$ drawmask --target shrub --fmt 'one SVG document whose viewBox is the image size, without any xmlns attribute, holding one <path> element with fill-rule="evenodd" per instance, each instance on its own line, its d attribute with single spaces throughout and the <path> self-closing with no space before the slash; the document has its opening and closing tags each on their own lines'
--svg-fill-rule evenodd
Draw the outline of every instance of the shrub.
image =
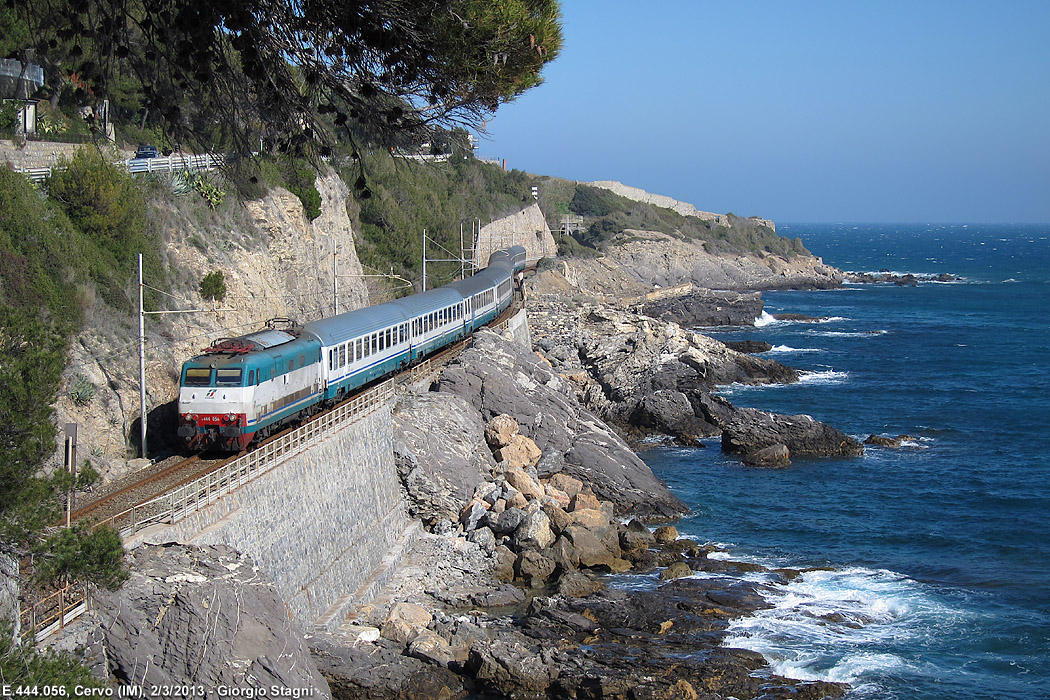
<svg viewBox="0 0 1050 700">
<path fill-rule="evenodd" d="M 208 204 L 213 209 L 220 205 L 225 197 L 225 192 L 217 186 L 204 174 L 198 174 L 192 181 L 193 188 Z"/>
<path fill-rule="evenodd" d="M 216 270 L 205 275 L 202 279 L 199 286 L 199 292 L 202 298 L 207 301 L 220 302 L 224 300 L 227 293 L 227 289 L 222 271 Z"/>
<path fill-rule="evenodd" d="M 77 406 L 84 406 L 88 405 L 97 393 L 97 387 L 83 374 L 78 373 L 71 379 L 68 391 L 68 396 Z"/>
<path fill-rule="evenodd" d="M 111 527 L 99 526 L 93 529 L 78 522 L 74 527 L 60 529 L 46 541 L 43 550 L 45 555 L 37 578 L 48 583 L 90 582 L 115 591 L 129 576 L 124 560 L 124 550 L 119 533 Z"/>
</svg>

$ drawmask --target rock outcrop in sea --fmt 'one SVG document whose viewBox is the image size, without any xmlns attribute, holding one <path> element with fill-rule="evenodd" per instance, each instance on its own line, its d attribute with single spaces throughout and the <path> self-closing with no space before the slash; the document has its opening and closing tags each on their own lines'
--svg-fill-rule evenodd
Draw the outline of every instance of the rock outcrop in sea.
<svg viewBox="0 0 1050 700">
<path fill-rule="evenodd" d="M 582 403 L 634 439 L 666 434 L 685 444 L 695 444 L 700 438 L 721 436 L 724 451 L 745 456 L 779 444 L 798 456 L 857 456 L 864 450 L 855 439 L 807 416 L 780 416 L 750 408 L 738 408 L 711 393 L 720 385 L 786 383 L 797 381 L 800 373 L 775 361 L 732 350 L 723 343 L 670 322 L 663 322 L 616 308 L 596 305 L 572 305 L 556 300 L 534 299 L 529 312 L 534 341 L 557 373 L 572 382 Z M 752 459 L 754 464 L 764 464 L 767 460 Z M 775 462 L 784 463 L 782 452 Z"/>
</svg>

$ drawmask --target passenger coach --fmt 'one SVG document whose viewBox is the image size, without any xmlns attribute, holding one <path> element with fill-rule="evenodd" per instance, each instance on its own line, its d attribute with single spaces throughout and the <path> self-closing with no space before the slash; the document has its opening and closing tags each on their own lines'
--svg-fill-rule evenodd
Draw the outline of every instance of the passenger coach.
<svg viewBox="0 0 1050 700">
<path fill-rule="evenodd" d="M 491 254 L 488 266 L 471 277 L 429 291 L 305 324 L 301 329 L 261 331 L 237 338 L 220 340 L 183 365 L 179 398 L 179 435 L 194 451 L 211 447 L 233 451 L 243 449 L 256 438 L 268 436 L 302 414 L 314 412 L 337 401 L 368 382 L 392 374 L 461 339 L 500 314 L 511 305 L 515 274 L 525 269 L 525 248 L 517 246 Z"/>
</svg>

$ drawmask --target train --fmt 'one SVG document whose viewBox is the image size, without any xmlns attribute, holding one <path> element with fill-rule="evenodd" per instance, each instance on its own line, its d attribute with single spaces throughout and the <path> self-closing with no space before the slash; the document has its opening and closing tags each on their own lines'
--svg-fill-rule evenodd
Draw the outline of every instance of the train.
<svg viewBox="0 0 1050 700">
<path fill-rule="evenodd" d="M 359 387 L 401 371 L 437 351 L 460 340 L 500 314 L 512 304 L 515 276 L 526 267 L 526 250 L 520 245 L 491 253 L 487 266 L 473 275 L 438 288 L 285 329 L 271 327 L 238 337 L 219 339 L 182 365 L 178 405 L 178 435 L 191 451 L 214 450 L 236 452 L 287 427 L 292 422 L 339 403 Z"/>
</svg>

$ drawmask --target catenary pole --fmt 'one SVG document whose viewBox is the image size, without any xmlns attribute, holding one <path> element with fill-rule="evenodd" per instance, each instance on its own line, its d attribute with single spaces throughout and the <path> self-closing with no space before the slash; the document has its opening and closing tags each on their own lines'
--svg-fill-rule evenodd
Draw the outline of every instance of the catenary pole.
<svg viewBox="0 0 1050 700">
<path fill-rule="evenodd" d="M 144 309 L 143 298 L 143 271 L 142 254 L 138 253 L 139 316 L 139 368 L 140 390 L 140 405 L 141 415 L 140 424 L 141 446 L 141 458 L 147 458 L 147 425 L 146 402 L 145 367 Z"/>
</svg>

